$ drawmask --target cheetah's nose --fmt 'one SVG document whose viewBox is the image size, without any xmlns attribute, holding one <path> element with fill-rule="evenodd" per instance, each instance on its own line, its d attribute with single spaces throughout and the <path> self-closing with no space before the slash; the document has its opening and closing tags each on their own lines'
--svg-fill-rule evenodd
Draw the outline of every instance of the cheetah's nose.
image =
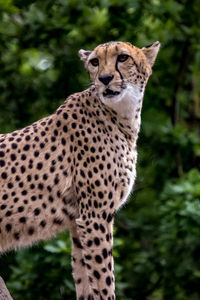
<svg viewBox="0 0 200 300">
<path fill-rule="evenodd" d="M 113 79 L 114 75 L 108 74 L 104 74 L 106 75 L 100 75 L 98 79 L 105 85 L 108 85 L 111 80 Z"/>
</svg>

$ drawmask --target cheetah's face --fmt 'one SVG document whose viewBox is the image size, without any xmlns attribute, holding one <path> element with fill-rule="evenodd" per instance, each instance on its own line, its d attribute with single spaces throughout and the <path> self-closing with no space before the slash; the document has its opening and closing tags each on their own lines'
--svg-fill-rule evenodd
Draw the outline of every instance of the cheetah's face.
<svg viewBox="0 0 200 300">
<path fill-rule="evenodd" d="M 100 98 L 103 103 L 110 106 L 123 100 L 126 96 L 130 97 L 130 93 L 133 99 L 137 101 L 141 100 L 143 97 L 145 86 L 149 77 L 151 74 L 151 69 L 156 57 L 160 46 L 160 42 L 155 42 L 150 46 L 140 49 L 129 43 L 123 42 L 110 42 L 98 46 L 92 51 L 79 50 L 80 57 L 85 63 L 86 69 L 89 71 L 91 79 L 94 83 L 97 89 Z"/>
</svg>

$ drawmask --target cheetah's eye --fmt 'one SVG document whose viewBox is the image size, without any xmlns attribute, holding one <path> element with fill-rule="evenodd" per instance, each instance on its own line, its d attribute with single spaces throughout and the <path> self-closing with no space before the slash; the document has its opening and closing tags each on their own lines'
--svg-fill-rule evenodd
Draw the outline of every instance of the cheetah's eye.
<svg viewBox="0 0 200 300">
<path fill-rule="evenodd" d="M 95 67 L 99 65 L 99 60 L 96 58 L 94 58 L 90 60 L 90 62 L 94 67 L 95 65 Z"/>
<path fill-rule="evenodd" d="M 120 62 L 125 62 L 129 57 L 129 55 L 123 54 L 119 55 L 118 54 L 117 60 Z"/>
</svg>

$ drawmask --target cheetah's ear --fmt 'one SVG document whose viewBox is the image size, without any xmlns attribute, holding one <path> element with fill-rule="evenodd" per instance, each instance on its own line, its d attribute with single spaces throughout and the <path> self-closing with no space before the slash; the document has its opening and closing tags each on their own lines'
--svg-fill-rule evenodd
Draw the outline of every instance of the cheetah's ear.
<svg viewBox="0 0 200 300">
<path fill-rule="evenodd" d="M 157 56 L 158 52 L 160 48 L 160 43 L 161 42 L 157 41 L 152 44 L 142 48 L 142 50 L 145 55 L 147 59 L 147 60 L 151 66 L 152 67 L 154 63 Z"/>
<path fill-rule="evenodd" d="M 81 60 L 85 62 L 86 62 L 88 57 L 91 53 L 93 51 L 88 51 L 81 49 L 80 49 L 78 53 Z"/>
</svg>

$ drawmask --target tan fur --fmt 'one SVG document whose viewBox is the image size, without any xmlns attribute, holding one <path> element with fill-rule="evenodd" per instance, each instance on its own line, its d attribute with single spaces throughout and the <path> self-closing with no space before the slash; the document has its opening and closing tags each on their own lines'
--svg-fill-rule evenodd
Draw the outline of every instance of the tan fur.
<svg viewBox="0 0 200 300">
<path fill-rule="evenodd" d="M 72 258 L 73 274 L 76 286 L 77 299 L 115 299 L 112 249 L 113 245 L 113 217 L 115 212 L 127 199 L 131 191 L 136 175 L 136 162 L 137 158 L 136 143 L 140 125 L 140 118 L 144 89 L 151 72 L 151 68 L 159 48 L 159 43 L 154 43 L 151 47 L 140 49 L 128 43 L 122 42 L 111 42 L 99 46 L 91 52 L 80 50 L 79 54 L 89 72 L 95 85 L 85 91 L 72 95 L 59 107 L 55 113 L 23 129 L 0 136 L 0 247 L 1 251 L 28 245 L 39 240 L 49 239 L 57 233 L 66 229 L 70 230 L 72 241 Z M 112 80 L 107 84 L 101 82 L 101 75 L 106 76 L 112 76 Z M 125 62 L 118 61 L 121 54 L 129 55 Z M 93 58 L 98 59 L 98 66 L 92 66 L 91 62 Z"/>
</svg>

